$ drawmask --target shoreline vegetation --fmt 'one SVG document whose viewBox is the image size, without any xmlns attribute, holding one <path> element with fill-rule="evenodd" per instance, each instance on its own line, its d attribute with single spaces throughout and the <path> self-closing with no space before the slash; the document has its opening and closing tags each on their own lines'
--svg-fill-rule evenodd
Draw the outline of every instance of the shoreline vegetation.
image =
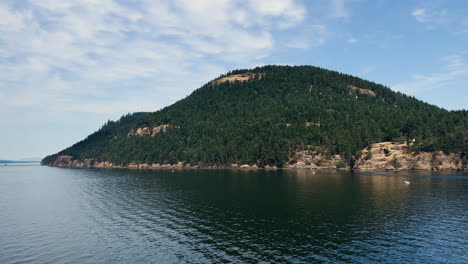
<svg viewBox="0 0 468 264">
<path fill-rule="evenodd" d="M 64 168 L 92 168 L 158 170 L 210 169 L 248 169 L 252 170 L 261 169 L 269 170 L 284 169 L 332 170 L 330 169 L 345 170 L 370 171 L 408 171 L 413 170 L 436 171 L 468 171 L 468 165 L 459 154 L 452 153 L 447 155 L 442 152 L 410 152 L 411 143 L 381 142 L 373 144 L 369 147 L 363 150 L 360 158 L 351 166 L 345 163 L 340 155 L 335 155 L 328 157 L 317 153 L 297 152 L 295 155 L 295 159 L 281 167 L 273 166 L 260 166 L 257 164 L 242 164 L 208 165 L 192 165 L 188 163 L 178 162 L 174 164 L 144 163 L 131 163 L 126 165 L 116 164 L 106 161 L 98 161 L 95 159 L 86 159 L 82 161 L 72 159 L 72 156 L 63 155 L 58 157 L 51 163 L 41 163 L 41 165 Z"/>
</svg>

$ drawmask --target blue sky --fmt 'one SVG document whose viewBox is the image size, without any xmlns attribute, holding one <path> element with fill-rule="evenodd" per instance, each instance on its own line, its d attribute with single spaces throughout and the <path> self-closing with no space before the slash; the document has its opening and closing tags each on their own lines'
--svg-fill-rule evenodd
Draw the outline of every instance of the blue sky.
<svg viewBox="0 0 468 264">
<path fill-rule="evenodd" d="M 113 120 L 128 112 L 157 110 L 184 97 L 208 81 L 229 70 L 269 64 L 314 65 L 354 75 L 380 83 L 433 104 L 451 110 L 468 109 L 468 2 L 464 0 L 439 1 L 341 0 L 196 0 L 159 1 L 155 0 L 45 0 L 37 1 L 1 0 L 0 8 L 0 158 L 19 159 L 26 157 L 42 157 L 67 147 L 95 131 L 107 120 Z"/>
</svg>

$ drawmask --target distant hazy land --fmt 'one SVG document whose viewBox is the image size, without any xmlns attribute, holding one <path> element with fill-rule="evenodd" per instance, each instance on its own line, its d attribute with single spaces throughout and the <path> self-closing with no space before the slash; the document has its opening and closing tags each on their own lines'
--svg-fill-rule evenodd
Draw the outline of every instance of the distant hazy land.
<svg viewBox="0 0 468 264">
<path fill-rule="evenodd" d="M 12 164 L 27 163 L 38 163 L 41 161 L 22 161 L 6 160 L 0 160 L 0 164 Z"/>
</svg>

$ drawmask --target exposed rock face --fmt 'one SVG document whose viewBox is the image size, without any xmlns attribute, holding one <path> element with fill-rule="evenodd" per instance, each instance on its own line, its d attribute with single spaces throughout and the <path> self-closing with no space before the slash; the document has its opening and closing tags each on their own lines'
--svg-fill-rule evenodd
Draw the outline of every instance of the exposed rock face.
<svg viewBox="0 0 468 264">
<path fill-rule="evenodd" d="M 375 170 L 410 170 L 414 169 L 425 170 L 447 170 L 468 171 L 468 163 L 464 163 L 460 155 L 452 153 L 447 155 L 442 152 L 436 152 L 432 153 L 424 152 L 409 152 L 407 143 L 401 144 L 389 142 L 380 142 L 372 145 L 370 149 L 365 149 L 362 151 L 363 155 L 355 162 L 353 169 L 366 171 Z M 58 157 L 51 163 L 42 165 L 65 168 L 117 168 L 140 169 L 192 169 L 196 168 L 215 169 L 219 168 L 242 169 L 260 169 L 256 164 L 251 165 L 245 164 L 240 165 L 236 164 L 221 166 L 202 166 L 187 164 L 180 162 L 176 164 L 163 164 L 155 163 L 151 164 L 131 163 L 125 166 L 111 163 L 106 161 L 98 161 L 95 159 L 86 159 L 82 161 L 72 159 L 72 156 L 63 155 Z M 305 151 L 297 152 L 293 163 L 285 166 L 286 169 L 351 169 L 345 161 L 340 155 L 324 155 L 317 152 Z M 274 166 L 266 166 L 265 169 L 278 169 Z"/>
<path fill-rule="evenodd" d="M 297 169 L 349 169 L 349 167 L 340 155 L 336 155 L 328 156 L 315 152 L 305 151 L 300 151 L 296 153 L 297 161 L 293 163 L 286 166 L 286 168 Z"/>
<path fill-rule="evenodd" d="M 177 126 L 173 126 L 169 124 L 164 124 L 162 125 L 151 128 L 152 127 L 145 127 L 137 128 L 136 130 L 132 129 L 131 129 L 127 135 L 128 136 L 150 136 L 148 135 L 154 136 L 159 133 L 165 133 L 167 132 L 169 128 L 180 128 Z"/>
<path fill-rule="evenodd" d="M 306 120 L 305 125 L 306 127 L 315 126 L 319 127 L 320 129 L 321 124 L 319 120 L 317 123 L 313 122 L 307 122 Z"/>
<path fill-rule="evenodd" d="M 413 169 L 428 170 L 468 170 L 468 165 L 464 164 L 459 154 L 452 153 L 447 155 L 442 152 L 436 152 L 432 153 L 426 152 L 411 152 L 408 150 L 409 146 L 405 143 L 401 144 L 389 142 L 380 142 L 372 145 L 369 151 L 367 148 L 362 151 L 363 155 L 357 160 L 353 168 L 359 170 L 409 170 Z"/>
<path fill-rule="evenodd" d="M 235 74 L 220 78 L 213 81 L 212 80 L 212 84 L 216 85 L 221 83 L 228 82 L 233 82 L 238 81 L 243 82 L 252 79 L 256 79 L 258 80 L 262 78 L 265 74 L 266 73 L 256 73 L 246 72 L 248 73 L 239 74 Z"/>
<path fill-rule="evenodd" d="M 360 92 L 361 94 L 368 95 L 374 97 L 378 96 L 377 95 L 374 91 L 367 89 L 360 88 L 352 85 L 349 85 L 349 89 L 350 88 L 353 90 Z"/>
<path fill-rule="evenodd" d="M 72 156 L 64 155 L 60 156 L 58 156 L 53 163 L 49 164 L 41 164 L 43 165 L 47 165 L 55 167 L 68 168 L 121 168 L 122 166 L 115 165 L 111 163 L 106 161 L 104 162 L 98 162 L 97 160 L 93 159 L 85 159 L 84 161 L 72 160 Z"/>
<path fill-rule="evenodd" d="M 52 164 L 49 165 L 56 167 L 68 167 L 69 163 L 70 164 L 72 156 L 68 156 L 64 155 L 63 156 L 59 156 Z"/>
<path fill-rule="evenodd" d="M 204 166 L 202 167 L 198 165 L 184 164 L 183 162 L 179 162 L 176 164 L 163 164 L 155 163 L 151 164 L 141 163 L 131 163 L 127 165 L 117 165 L 107 161 L 101 162 L 94 159 L 86 159 L 82 161 L 72 159 L 72 156 L 63 155 L 57 157 L 53 163 L 47 164 L 41 164 L 49 166 L 64 168 L 115 168 L 138 169 L 168 169 L 172 170 L 191 169 L 228 169 L 239 168 L 258 169 L 259 167 L 255 164 L 251 166 L 247 165 L 239 166 L 236 164 L 221 166 Z M 276 169 L 276 167 L 268 167 L 268 169 Z"/>
</svg>

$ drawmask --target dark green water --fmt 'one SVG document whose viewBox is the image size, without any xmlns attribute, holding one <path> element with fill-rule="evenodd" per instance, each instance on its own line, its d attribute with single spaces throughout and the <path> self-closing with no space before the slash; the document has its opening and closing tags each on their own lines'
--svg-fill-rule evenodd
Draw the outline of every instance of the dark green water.
<svg viewBox="0 0 468 264">
<path fill-rule="evenodd" d="M 0 168 L 0 263 L 306 263 L 325 262 L 450 263 L 468 263 L 468 173 L 436 174 L 426 173 L 370 174 L 343 172 L 319 172 L 315 174 L 305 171 L 246 171 L 208 170 L 171 172 L 165 171 L 90 170 L 63 169 L 34 166 L 6 166 Z M 403 180 L 410 180 L 411 184 L 404 184 Z"/>
</svg>

